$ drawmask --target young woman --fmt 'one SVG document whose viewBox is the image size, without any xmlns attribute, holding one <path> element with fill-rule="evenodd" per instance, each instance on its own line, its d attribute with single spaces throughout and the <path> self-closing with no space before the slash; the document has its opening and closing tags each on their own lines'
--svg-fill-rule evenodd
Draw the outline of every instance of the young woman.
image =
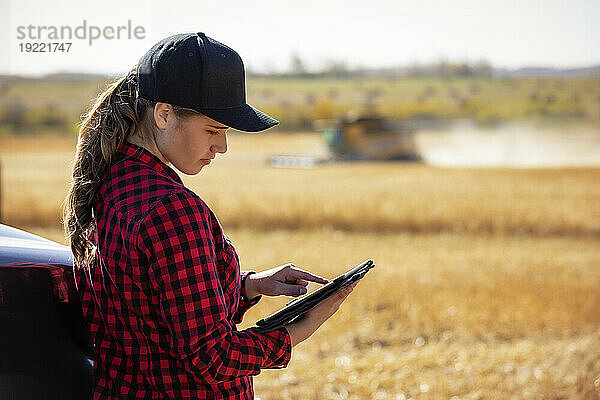
<svg viewBox="0 0 600 400">
<path fill-rule="evenodd" d="M 209 165 L 213 157 L 227 151 L 226 131 L 230 127 L 243 131 L 261 131 L 279 123 L 246 103 L 243 61 L 235 51 L 201 33 L 172 35 L 154 45 L 127 76 L 116 81 L 98 98 L 81 126 L 73 170 L 73 180 L 66 200 L 65 227 L 74 256 L 77 287 L 95 347 L 95 398 L 160 399 L 253 399 L 252 377 L 265 368 L 284 368 L 290 360 L 292 347 L 307 338 L 336 311 L 354 286 L 349 287 L 315 307 L 300 321 L 267 333 L 257 333 L 251 328 L 240 332 L 236 327 L 245 311 L 264 295 L 304 295 L 309 281 L 322 283 L 326 280 L 288 264 L 258 273 L 240 271 L 238 256 L 213 213 L 197 194 L 185 187 L 173 167 L 185 174 L 194 175 Z"/>
</svg>

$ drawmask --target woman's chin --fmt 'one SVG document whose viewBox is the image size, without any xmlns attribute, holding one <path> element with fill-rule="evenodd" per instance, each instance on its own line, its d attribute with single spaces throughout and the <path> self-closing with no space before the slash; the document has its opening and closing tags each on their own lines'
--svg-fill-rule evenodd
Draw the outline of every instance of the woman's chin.
<svg viewBox="0 0 600 400">
<path fill-rule="evenodd" d="M 190 175 L 190 176 L 198 174 L 202 169 L 205 165 L 203 164 L 201 165 L 196 166 L 189 168 L 177 168 L 180 172 L 186 175 Z"/>
<path fill-rule="evenodd" d="M 189 174 L 191 175 L 195 175 L 199 173 L 205 166 L 206 165 L 202 165 L 197 167 Z"/>
</svg>

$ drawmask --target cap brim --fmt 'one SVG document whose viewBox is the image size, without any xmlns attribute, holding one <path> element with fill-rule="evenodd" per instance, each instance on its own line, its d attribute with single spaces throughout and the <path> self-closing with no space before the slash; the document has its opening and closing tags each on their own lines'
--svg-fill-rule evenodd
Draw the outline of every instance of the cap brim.
<svg viewBox="0 0 600 400">
<path fill-rule="evenodd" d="M 275 119 L 247 104 L 239 107 L 226 109 L 203 109 L 197 110 L 205 115 L 221 123 L 237 130 L 249 132 L 256 132 L 268 129 L 278 124 L 280 122 Z"/>
</svg>

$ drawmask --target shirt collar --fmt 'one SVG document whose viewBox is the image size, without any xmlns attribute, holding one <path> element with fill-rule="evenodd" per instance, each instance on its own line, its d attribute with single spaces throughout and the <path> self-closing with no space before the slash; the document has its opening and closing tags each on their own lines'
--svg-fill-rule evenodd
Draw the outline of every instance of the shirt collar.
<svg viewBox="0 0 600 400">
<path fill-rule="evenodd" d="M 179 175 L 175 171 L 156 156 L 145 148 L 132 143 L 124 141 L 118 151 L 147 165 L 154 170 L 163 175 L 167 176 L 179 184 L 184 185 Z"/>
</svg>

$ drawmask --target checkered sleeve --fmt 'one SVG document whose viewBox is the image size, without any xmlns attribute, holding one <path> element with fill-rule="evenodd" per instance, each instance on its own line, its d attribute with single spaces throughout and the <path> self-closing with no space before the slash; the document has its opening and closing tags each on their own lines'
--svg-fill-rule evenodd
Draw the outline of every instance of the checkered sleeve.
<svg viewBox="0 0 600 400">
<path fill-rule="evenodd" d="M 140 223 L 137 238 L 137 244 L 140 255 L 147 262 L 150 281 L 159 298 L 161 316 L 170 331 L 171 351 L 188 371 L 209 384 L 231 380 L 241 376 L 256 375 L 263 368 L 285 368 L 291 356 L 291 343 L 289 334 L 285 328 L 266 333 L 257 333 L 252 328 L 242 331 L 237 331 L 234 324 L 229 321 L 224 292 L 218 277 L 215 249 L 210 221 L 210 210 L 194 193 L 178 192 L 162 198 Z"/>
<path fill-rule="evenodd" d="M 260 295 L 250 299 L 247 297 L 245 289 L 245 281 L 248 275 L 256 272 L 254 271 L 242 271 L 241 274 L 242 287 L 241 294 L 238 307 L 234 315 L 233 319 L 235 323 L 241 323 L 244 315 L 247 310 L 259 302 L 262 297 Z"/>
</svg>

